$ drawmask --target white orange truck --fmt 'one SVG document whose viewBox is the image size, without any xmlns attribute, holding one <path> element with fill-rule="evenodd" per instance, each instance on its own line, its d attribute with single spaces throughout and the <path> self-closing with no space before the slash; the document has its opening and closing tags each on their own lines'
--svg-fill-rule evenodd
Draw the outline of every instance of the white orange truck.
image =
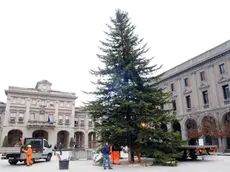
<svg viewBox="0 0 230 172">
<path fill-rule="evenodd" d="M 40 138 L 25 138 L 24 140 L 24 144 L 25 146 L 17 147 L 1 147 L 0 150 L 1 155 L 2 153 L 1 159 L 8 159 L 9 164 L 14 165 L 15 165 L 19 162 L 25 162 L 27 156 L 26 153 L 22 150 L 27 146 L 25 145 L 30 145 L 34 152 L 32 156 L 32 160 L 33 162 L 39 159 L 45 159 L 46 161 L 50 161 L 52 157 L 52 145 L 48 144 L 48 142 L 46 139 Z"/>
</svg>

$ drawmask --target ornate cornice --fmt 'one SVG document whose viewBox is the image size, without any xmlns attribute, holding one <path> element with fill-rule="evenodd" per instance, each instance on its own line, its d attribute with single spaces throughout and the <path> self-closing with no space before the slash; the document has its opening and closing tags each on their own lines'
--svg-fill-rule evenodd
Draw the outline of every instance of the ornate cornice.
<svg viewBox="0 0 230 172">
<path fill-rule="evenodd" d="M 73 99 L 71 100 L 75 99 L 74 100 L 78 98 L 79 97 L 74 96 L 76 95 L 62 94 L 52 94 L 52 91 L 51 93 L 43 92 L 34 92 L 19 90 L 5 90 L 7 96 L 9 93 L 16 94 L 30 95 L 37 96 L 42 96 L 51 97 L 60 98 Z"/>
<path fill-rule="evenodd" d="M 161 79 L 158 83 L 161 83 L 174 77 L 176 77 L 182 74 L 183 73 L 189 72 L 190 71 L 199 67 L 212 62 L 221 57 L 223 57 L 227 55 L 228 54 L 230 54 L 230 49 L 229 49 L 224 52 L 209 58 L 197 64 L 194 64 L 194 65 L 187 68 L 183 69 L 182 70 L 171 75 L 165 78 Z M 212 63 L 211 67 L 214 66 Z"/>
</svg>

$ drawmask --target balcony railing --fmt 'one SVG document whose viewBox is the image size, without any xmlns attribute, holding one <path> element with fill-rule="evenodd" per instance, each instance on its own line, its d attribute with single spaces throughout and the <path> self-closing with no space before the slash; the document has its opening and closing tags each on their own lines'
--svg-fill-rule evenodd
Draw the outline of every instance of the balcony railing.
<svg viewBox="0 0 230 172">
<path fill-rule="evenodd" d="M 191 112 L 193 110 L 191 108 L 187 108 L 187 112 Z"/>
<path fill-rule="evenodd" d="M 16 118 L 14 117 L 10 117 L 9 122 L 10 123 L 15 123 L 16 122 Z"/>
<path fill-rule="evenodd" d="M 226 105 L 230 104 L 230 99 L 226 99 L 225 101 L 224 99 L 224 105 Z"/>
<path fill-rule="evenodd" d="M 18 123 L 24 123 L 24 118 L 23 117 L 19 117 L 18 119 Z"/>
<path fill-rule="evenodd" d="M 204 106 L 204 110 L 205 109 L 209 108 L 209 104 L 205 104 Z"/>
<path fill-rule="evenodd" d="M 55 126 L 55 122 L 42 121 L 30 120 L 27 122 L 27 127 L 30 128 L 54 128 Z"/>
<path fill-rule="evenodd" d="M 77 128 L 85 128 L 85 125 L 84 124 L 80 124 L 79 126 L 79 124 L 75 124 L 74 127 Z"/>
</svg>

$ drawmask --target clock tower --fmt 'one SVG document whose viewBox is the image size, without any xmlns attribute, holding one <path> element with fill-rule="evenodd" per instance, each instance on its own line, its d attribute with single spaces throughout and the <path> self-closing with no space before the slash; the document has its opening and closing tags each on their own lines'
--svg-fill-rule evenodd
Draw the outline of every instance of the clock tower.
<svg viewBox="0 0 230 172">
<path fill-rule="evenodd" d="M 43 81 L 39 81 L 36 85 L 36 89 L 38 89 L 40 91 L 45 92 L 49 92 L 51 89 L 52 84 L 48 81 L 46 80 L 41 80 Z"/>
</svg>

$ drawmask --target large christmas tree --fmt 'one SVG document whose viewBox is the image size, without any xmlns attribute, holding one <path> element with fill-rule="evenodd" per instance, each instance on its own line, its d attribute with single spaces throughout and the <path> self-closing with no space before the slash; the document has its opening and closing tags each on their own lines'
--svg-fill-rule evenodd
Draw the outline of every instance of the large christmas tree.
<svg viewBox="0 0 230 172">
<path fill-rule="evenodd" d="M 152 58 L 146 58 L 145 55 L 148 50 L 143 42 L 134 32 L 135 26 L 131 23 L 127 13 L 120 10 L 116 10 L 115 17 L 111 19 L 111 25 L 107 25 L 110 31 L 104 33 L 108 36 L 105 41 L 101 41 L 102 46 L 99 48 L 102 52 L 98 57 L 104 65 L 96 70 L 91 70 L 91 74 L 99 79 L 94 83 L 96 86 L 96 90 L 89 93 L 95 95 L 95 100 L 89 102 L 85 105 L 92 115 L 96 123 L 95 129 L 100 137 L 102 142 L 106 141 L 113 145 L 122 146 L 128 146 L 131 152 L 136 151 L 142 151 L 146 156 L 155 157 L 157 163 L 165 164 L 168 160 L 175 160 L 179 155 L 176 149 L 181 143 L 179 134 L 166 129 L 166 125 L 177 119 L 172 115 L 170 110 L 165 110 L 161 108 L 164 104 L 169 104 L 170 93 L 165 93 L 163 89 L 158 87 L 159 76 L 154 76 L 155 72 L 160 68 L 156 65 L 150 65 Z"/>
</svg>

